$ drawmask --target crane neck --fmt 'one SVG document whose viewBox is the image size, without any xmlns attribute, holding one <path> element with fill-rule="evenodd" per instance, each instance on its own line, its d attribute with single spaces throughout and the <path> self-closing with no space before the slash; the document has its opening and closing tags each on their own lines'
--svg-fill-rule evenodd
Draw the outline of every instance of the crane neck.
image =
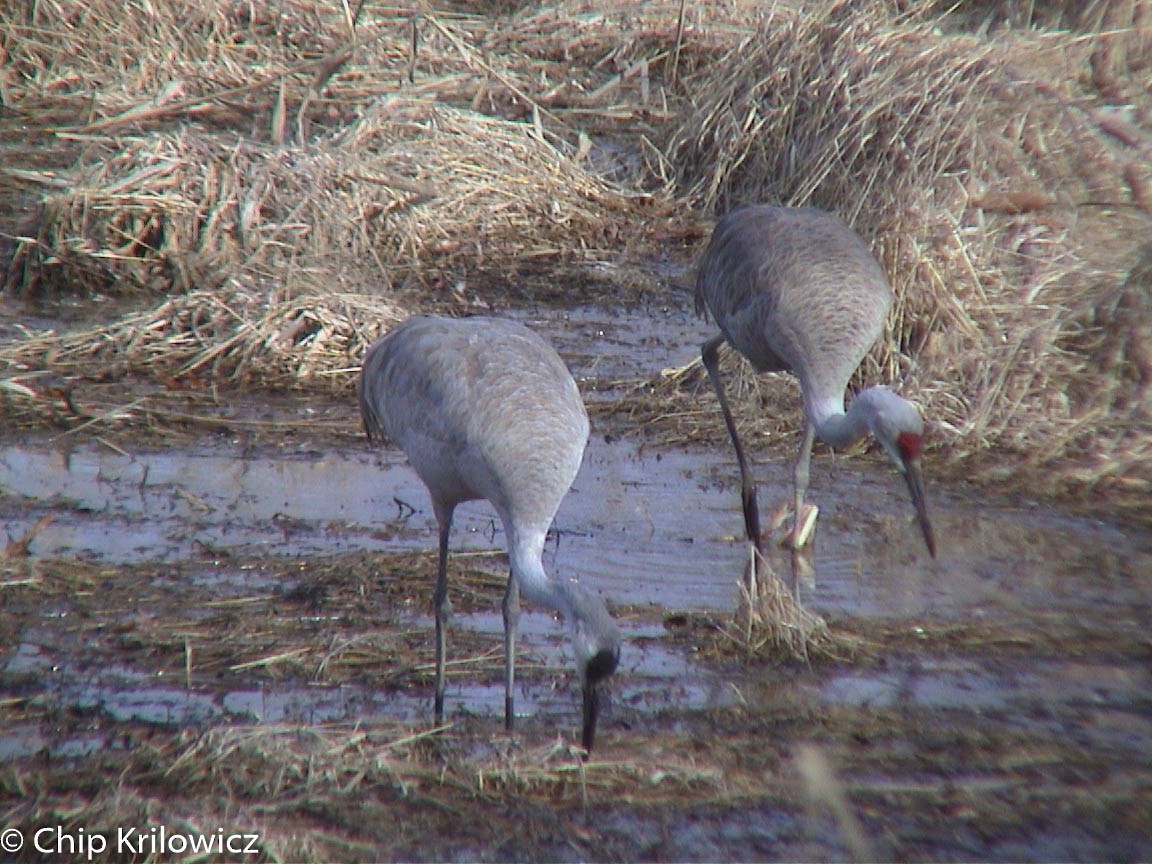
<svg viewBox="0 0 1152 864">
<path fill-rule="evenodd" d="M 522 595 L 532 603 L 552 608 L 567 619 L 571 613 L 570 604 L 563 592 L 557 589 L 557 583 L 550 579 L 544 569 L 542 561 L 546 532 L 537 530 L 525 531 L 516 531 L 506 521 L 505 525 L 509 538 L 509 556 L 512 575 L 517 581 Z"/>
<path fill-rule="evenodd" d="M 845 412 L 843 399 L 832 398 L 814 403 L 807 408 L 808 418 L 820 440 L 835 449 L 847 448 L 868 435 L 874 433 L 874 421 L 877 414 L 877 404 L 876 393 L 885 388 L 873 387 L 861 391 L 851 402 Z"/>
<path fill-rule="evenodd" d="M 569 627 L 578 664 L 582 670 L 587 662 L 602 652 L 617 652 L 621 639 L 619 631 L 600 597 L 574 581 L 551 579 L 545 571 L 541 560 L 546 532 L 538 530 L 523 532 L 510 532 L 509 552 L 512 578 L 516 579 L 522 595 L 534 604 L 550 607 L 560 613 Z"/>
</svg>

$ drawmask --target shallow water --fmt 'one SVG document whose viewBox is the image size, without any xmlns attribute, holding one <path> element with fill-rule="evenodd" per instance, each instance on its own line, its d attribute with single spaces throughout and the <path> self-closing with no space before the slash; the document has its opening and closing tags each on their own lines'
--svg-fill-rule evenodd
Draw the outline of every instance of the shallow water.
<svg viewBox="0 0 1152 864">
<path fill-rule="evenodd" d="M 1144 532 L 1058 508 L 934 481 L 928 464 L 929 501 L 940 549 L 935 562 L 926 554 L 902 480 L 879 456 L 815 456 L 809 499 L 821 507 L 811 579 L 802 584 L 804 604 L 861 635 L 873 629 L 907 633 L 907 647 L 876 664 L 839 664 L 789 675 L 698 661 L 682 640 L 670 639 L 663 616 L 696 611 L 725 618 L 735 606 L 745 559 L 735 461 L 728 448 L 651 447 L 642 437 L 594 429 L 579 476 L 562 505 L 545 551 L 545 565 L 555 576 L 578 578 L 616 606 L 626 642 L 603 728 L 618 735 L 708 709 L 775 704 L 783 695 L 819 710 L 953 712 L 1050 740 L 1072 740 L 1090 752 L 1117 754 L 1139 767 L 1152 749 L 1152 674 L 1144 647 L 1152 627 L 1152 540 Z M 29 545 L 32 557 L 90 560 L 94 566 L 199 561 L 301 560 L 359 550 L 391 552 L 434 549 L 437 529 L 426 492 L 398 452 L 352 438 L 298 449 L 243 446 L 214 437 L 195 446 L 118 452 L 98 442 L 40 438 L 0 444 L 0 523 L 10 540 L 21 537 L 41 516 L 53 517 Z M 353 683 L 316 684 L 290 677 L 189 688 L 180 675 L 145 673 L 135 663 L 86 663 L 77 625 L 48 603 L 37 616 L 15 624 L 16 641 L 0 655 L 0 699 L 25 700 L 112 722 L 174 728 L 229 723 L 308 723 L 386 718 L 419 722 L 431 716 L 431 687 L 379 688 Z M 584 311 L 532 322 L 551 333 L 579 379 L 602 382 L 638 374 L 638 361 L 678 366 L 690 360 L 709 329 L 678 313 L 667 312 L 654 342 L 637 314 L 602 318 Z M 527 609 L 521 620 L 517 712 L 535 724 L 570 729 L 580 709 L 564 628 L 549 612 Z M 118 742 L 99 732 L 70 729 L 64 734 L 20 722 L 0 731 L 0 761 L 38 754 L 75 758 Z M 498 728 L 505 698 L 498 673 L 451 678 L 446 698 L 449 718 L 478 715 Z M 260 567 L 206 565 L 183 576 L 223 598 L 271 595 L 283 588 Z M 503 549 L 503 532 L 486 502 L 458 507 L 453 550 Z M 789 495 L 788 465 L 757 463 L 762 513 Z M 1006 647 L 969 650 L 928 636 L 947 627 L 989 629 Z M 494 608 L 455 615 L 453 627 L 485 635 L 498 652 L 503 619 Z M 1012 633 L 1042 646 L 1050 629 L 1064 642 L 1013 654 Z M 404 612 L 406 625 L 431 637 L 431 616 L 422 610 Z M 733 829 L 750 838 L 755 827 L 742 822 Z M 703 855 L 711 841 L 701 835 L 694 848 Z"/>
<path fill-rule="evenodd" d="M 35 556 L 89 559 L 110 564 L 187 559 L 213 549 L 273 556 L 304 556 L 357 550 L 404 551 L 432 548 L 437 527 L 425 489 L 394 450 L 254 455 L 226 446 L 123 455 L 91 443 L 66 451 L 25 444 L 0 447 L 0 515 L 9 538 L 19 537 L 42 515 L 53 517 L 30 547 Z M 937 489 L 931 504 L 940 539 L 940 558 L 933 562 L 924 550 L 899 478 L 874 457 L 817 460 L 809 499 L 823 505 L 814 555 L 815 580 L 805 588 L 805 599 L 821 612 L 841 616 L 933 616 L 941 618 L 1017 615 L 1030 609 L 1116 611 L 1147 608 L 1152 593 L 1147 575 L 1152 556 L 1148 538 L 1099 521 L 1046 508 L 993 505 L 974 495 Z M 546 549 L 546 566 L 558 576 L 579 578 L 619 605 L 655 603 L 675 612 L 732 609 L 746 552 L 742 541 L 736 472 L 726 451 L 645 449 L 640 439 L 592 436 L 581 472 L 561 507 Z M 458 508 L 453 537 L 453 550 L 503 549 L 503 530 L 487 502 L 471 502 Z M 759 465 L 762 505 L 787 495 L 787 473 L 776 465 Z"/>
<path fill-rule="evenodd" d="M 0 503 L 8 536 L 17 537 L 44 513 L 54 517 L 30 546 L 36 556 L 90 559 L 107 564 L 190 559 L 205 551 L 298 557 L 355 550 L 427 550 L 435 543 L 435 522 L 426 493 L 400 456 L 392 450 L 255 455 L 224 446 L 122 455 L 94 443 L 61 450 L 24 444 L 0 448 Z M 930 561 L 916 532 L 899 478 L 873 458 L 817 461 L 810 497 L 824 504 L 814 559 L 815 579 L 803 587 L 806 604 L 835 619 L 926 620 L 1003 625 L 1061 614 L 1137 628 L 1147 623 L 1152 602 L 1152 556 L 1147 539 L 1095 521 L 1037 507 L 994 507 L 955 491 L 934 495 L 933 504 L 941 545 L 939 561 Z M 734 469 L 726 452 L 645 449 L 639 439 L 592 437 L 579 478 L 562 506 L 546 550 L 546 566 L 559 577 L 578 577 L 616 605 L 652 606 L 656 612 L 731 611 L 745 558 Z M 424 697 L 314 688 L 230 693 L 214 701 L 117 669 L 68 674 L 66 661 L 36 659 L 44 644 L 34 633 L 7 661 L 6 677 L 53 665 L 57 699 L 82 707 L 98 707 L 114 717 L 169 723 L 196 722 L 215 715 L 251 716 L 270 722 L 312 718 L 341 719 L 360 713 L 419 717 Z M 1032 672 L 1027 683 L 959 661 L 933 668 L 844 675 L 826 682 L 821 697 L 832 703 L 887 704 L 904 699 L 927 705 L 1005 705 L 1005 700 L 1063 695 L 1076 679 L 1056 669 L 1061 694 L 1039 687 L 1050 676 Z M 662 627 L 623 620 L 629 641 L 616 694 L 621 703 L 641 709 L 703 708 L 730 700 L 723 684 L 660 641 Z M 487 503 L 477 501 L 459 508 L 452 543 L 455 550 L 503 548 L 503 533 Z M 550 615 L 537 611 L 523 616 L 520 640 L 553 668 L 566 666 L 563 631 Z M 450 697 L 474 713 L 499 715 L 503 692 L 495 680 L 490 686 L 467 685 Z M 526 688 L 522 711 L 568 712 L 576 705 L 570 693 L 548 699 Z M 499 635 L 503 622 L 497 611 L 458 616 L 454 625 Z M 1150 691 L 1147 675 L 1118 675 L 1112 685 L 1122 702 Z M 237 581 L 245 591 L 274 588 L 256 573 L 206 573 L 197 579 Z M 762 497 L 786 489 L 786 471 L 761 464 Z"/>
</svg>

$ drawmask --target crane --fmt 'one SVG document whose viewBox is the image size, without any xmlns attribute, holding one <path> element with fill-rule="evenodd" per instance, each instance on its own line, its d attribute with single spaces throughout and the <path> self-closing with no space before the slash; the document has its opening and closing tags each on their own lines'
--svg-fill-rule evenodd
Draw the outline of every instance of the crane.
<svg viewBox="0 0 1152 864">
<path fill-rule="evenodd" d="M 407 319 L 368 347 L 358 381 L 358 400 L 369 441 L 387 438 L 400 447 L 429 492 L 439 529 L 439 556 L 434 598 L 435 628 L 435 718 L 443 721 L 446 635 L 450 606 L 447 594 L 448 545 L 454 511 L 459 503 L 483 498 L 491 502 L 504 527 L 511 571 L 502 605 L 505 649 L 505 726 L 513 729 L 515 644 L 521 593 L 532 602 L 556 609 L 567 622 L 582 684 L 583 708 L 582 746 L 589 751 L 594 741 L 601 683 L 617 669 L 622 636 L 600 598 L 574 581 L 549 578 L 541 562 L 547 531 L 579 468 L 589 432 L 588 416 L 575 382 L 553 347 L 520 323 L 488 317 L 454 318 L 423 315 Z"/>
<path fill-rule="evenodd" d="M 794 551 L 806 543 L 814 525 L 816 508 L 804 509 L 814 437 L 835 448 L 844 448 L 871 434 L 905 478 L 928 551 L 935 558 L 935 538 L 927 510 L 920 458 L 925 432 L 918 408 L 883 385 L 859 391 L 845 411 L 844 394 L 851 376 L 880 334 L 892 302 L 892 291 L 885 274 L 863 240 L 838 216 L 816 208 L 755 205 L 733 210 L 717 223 L 697 273 L 695 311 L 705 316 L 709 310 L 721 333 L 702 344 L 701 357 L 719 401 L 740 469 L 745 528 L 749 540 L 762 552 L 756 491 L 719 374 L 719 350 L 726 340 L 759 371 L 790 371 L 800 380 L 806 428 L 794 467 L 794 521 L 789 541 Z"/>
</svg>

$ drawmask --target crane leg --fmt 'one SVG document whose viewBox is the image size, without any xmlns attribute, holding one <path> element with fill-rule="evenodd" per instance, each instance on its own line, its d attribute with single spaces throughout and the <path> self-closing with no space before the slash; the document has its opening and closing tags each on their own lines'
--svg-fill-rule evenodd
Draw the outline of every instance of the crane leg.
<svg viewBox="0 0 1152 864">
<path fill-rule="evenodd" d="M 734 446 L 741 475 L 741 491 L 746 533 L 749 540 L 759 552 L 763 552 L 760 531 L 760 522 L 756 486 L 749 470 L 744 452 L 724 389 L 719 370 L 719 349 L 726 338 L 721 334 L 705 342 L 701 350 L 701 358 L 718 398 L 727 428 Z"/>
<path fill-rule="evenodd" d="M 507 731 L 512 731 L 514 726 L 514 685 L 515 641 L 520 612 L 519 588 L 517 581 L 510 572 L 502 609 L 504 621 L 505 635 L 505 725 Z"/>
<path fill-rule="evenodd" d="M 811 424 L 806 424 L 804 437 L 797 458 L 794 469 L 794 521 L 790 541 L 793 558 L 791 572 L 791 587 L 794 598 L 799 599 L 799 568 L 797 558 L 798 552 L 807 542 L 814 526 L 814 517 L 810 520 L 805 509 L 804 500 L 809 483 L 811 453 L 814 441 L 815 429 Z"/>
<path fill-rule="evenodd" d="M 811 453 L 814 441 L 815 431 L 811 424 L 807 424 L 804 437 L 799 451 L 794 469 L 794 491 L 795 495 L 794 506 L 795 520 L 793 530 L 793 546 L 797 548 L 803 545 L 806 539 L 803 535 L 805 526 L 804 501 L 809 483 Z"/>
<path fill-rule="evenodd" d="M 443 723 L 444 710 L 445 664 L 447 641 L 447 628 L 451 607 L 448 597 L 447 567 L 449 539 L 452 516 L 451 510 L 444 514 L 437 514 L 440 527 L 439 540 L 439 556 L 437 578 L 434 595 L 435 637 L 435 685 L 434 708 L 435 721 L 438 726 Z"/>
</svg>

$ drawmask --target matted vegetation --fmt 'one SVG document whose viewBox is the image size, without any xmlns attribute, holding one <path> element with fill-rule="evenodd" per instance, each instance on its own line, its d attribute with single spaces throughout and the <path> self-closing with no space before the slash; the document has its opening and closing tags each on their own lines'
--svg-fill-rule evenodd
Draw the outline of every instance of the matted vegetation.
<svg viewBox="0 0 1152 864">
<path fill-rule="evenodd" d="M 890 328 L 860 373 L 863 380 L 894 380 L 923 405 L 947 456 L 984 465 L 992 477 L 1016 477 L 1048 493 L 1086 486 L 1134 497 L 1152 490 L 1152 428 L 1146 343 L 1152 327 L 1143 272 L 1152 247 L 1140 248 L 1152 227 L 1148 180 L 1152 177 L 1149 79 L 1152 45 L 1136 24 L 1147 8 L 1130 9 L 1127 25 L 1095 40 L 1077 32 L 1007 32 L 994 39 L 941 29 L 941 20 L 892 19 L 849 3 L 824 4 L 819 14 L 779 12 L 712 66 L 685 82 L 698 96 L 669 140 L 668 159 L 680 168 L 688 198 L 707 211 L 761 199 L 817 205 L 843 213 L 877 247 L 898 292 Z M 1083 79 L 1090 68 L 1101 70 L 1092 88 Z"/>
<path fill-rule="evenodd" d="M 169 2 L 10 0 L 0 6 L 0 251 L 8 262 L 0 327 L 0 421 L 64 429 L 289 428 L 330 441 L 355 431 L 300 420 L 270 393 L 347 395 L 366 343 L 413 309 L 481 310 L 525 301 L 628 302 L 639 294 L 685 300 L 638 265 L 659 255 L 687 267 L 719 212 L 748 200 L 820 205 L 842 212 L 873 244 L 897 287 L 897 308 L 858 380 L 893 380 L 927 409 L 933 469 L 1010 482 L 1027 494 L 1104 494 L 1108 511 L 1152 519 L 1152 92 L 1149 0 L 807 3 L 703 2 L 379 5 L 312 0 Z M 869 667 L 948 672 L 940 658 L 966 657 L 975 670 L 1042 678 L 1078 655 L 1084 676 L 1137 675 L 1148 653 L 1146 621 L 1101 603 L 1077 617 L 1041 610 L 1018 623 L 822 622 L 772 594 L 742 618 L 613 609 L 724 679 L 726 707 L 680 711 L 674 686 L 656 711 L 620 703 L 587 764 L 563 732 L 529 721 L 516 736 L 500 736 L 496 717 L 463 718 L 442 731 L 399 719 L 267 724 L 232 710 L 203 723 L 128 720 L 53 690 L 55 669 L 35 665 L 59 650 L 68 675 L 102 666 L 128 669 L 144 685 L 222 704 L 228 689 L 277 685 L 427 692 L 432 651 L 425 611 L 433 556 L 350 556 L 280 565 L 270 580 L 212 581 L 221 569 L 268 567 L 206 547 L 197 564 L 112 567 L 26 557 L 47 516 L 7 544 L 0 573 L 0 637 L 32 654 L 30 682 L 10 665 L 0 717 L 18 752 L 0 768 L 0 808 L 5 826 L 106 830 L 156 824 L 210 834 L 222 825 L 261 833 L 261 860 L 516 858 L 830 857 L 1144 856 L 1149 810 L 1146 706 L 1127 700 L 1048 705 L 835 704 L 811 693 Z M 728 441 L 700 366 L 653 370 L 596 407 L 667 442 Z M 793 384 L 758 379 L 729 351 L 724 360 L 744 431 L 790 448 L 799 420 Z M 453 597 L 459 608 L 498 608 L 505 564 L 453 561 Z M 453 676 L 496 681 L 503 666 L 498 635 L 467 630 L 453 635 Z M 779 665 L 780 645 L 811 660 L 803 687 L 788 687 L 796 665 Z M 256 394 L 265 404 L 254 420 L 225 415 L 220 407 Z M 544 668 L 526 652 L 524 672 L 571 685 L 571 670 Z"/>
<path fill-rule="evenodd" d="M 1152 489 L 1151 312 L 1140 242 L 1152 226 L 1148 3 L 1024 4 L 997 11 L 972 3 L 952 12 L 893 4 L 645 4 L 641 7 L 566 5 L 465 15 L 451 10 L 357 7 L 297 1 L 278 4 L 166 4 L 123 17 L 120 4 L 10 4 L 5 11 L 5 167 L 0 195 L 27 218 L 5 229 L 15 238 L 7 291 L 30 300 L 70 294 L 134 296 L 136 311 L 77 332 L 28 332 L 2 349 L 5 413 L 29 421 L 56 412 L 34 384 L 43 370 L 88 380 L 140 373 L 166 379 L 188 374 L 250 387 L 347 388 L 365 341 L 416 306 L 443 305 L 466 310 L 532 296 L 571 302 L 610 298 L 638 277 L 608 277 L 586 265 L 609 260 L 617 273 L 663 246 L 688 261 L 713 214 L 749 199 L 820 205 L 844 213 L 874 244 L 897 286 L 897 309 L 860 379 L 897 381 L 927 409 L 937 453 L 988 479 L 1016 478 L 1037 493 L 1100 492 L 1138 507 Z M 623 410 L 678 438 L 716 435 L 712 412 L 684 410 L 683 390 L 697 398 L 697 374 L 653 378 Z M 756 419 L 767 392 L 742 368 L 745 421 L 761 430 L 795 428 L 795 416 Z"/>
<path fill-rule="evenodd" d="M 663 196 L 609 182 L 583 165 L 591 146 L 521 88 L 538 92 L 547 63 L 515 55 L 496 62 L 477 43 L 489 25 L 485 18 L 391 12 L 366 23 L 352 22 L 337 6 L 304 2 L 262 8 L 214 3 L 162 8 L 126 22 L 117 3 L 92 4 L 83 12 L 43 3 L 11 8 L 9 96 L 21 123 L 31 123 L 67 167 L 20 166 L 19 146 L 3 180 L 9 199 L 21 204 L 20 188 L 43 193 L 32 217 L 17 229 L 7 289 L 30 300 L 67 294 L 166 297 L 159 306 L 74 333 L 30 333 L 5 350 L 10 409 L 28 415 L 26 374 L 48 369 L 93 380 L 137 372 L 166 379 L 190 375 L 252 386 L 347 387 L 350 377 L 319 374 L 350 368 L 371 338 L 411 308 L 415 289 L 435 303 L 469 306 L 478 298 L 473 280 L 498 277 L 516 291 L 514 270 L 595 258 L 618 246 L 639 216 L 658 212 Z M 607 109 L 614 103 L 607 94 L 586 104 Z"/>
<path fill-rule="evenodd" d="M 731 858 L 837 857 L 848 811 L 877 857 L 932 858 L 944 850 L 1002 851 L 997 842 L 1034 843 L 1037 832 L 1064 837 L 1071 825 L 1108 836 L 1092 847 L 1118 858 L 1146 824 L 1148 755 L 1132 747 L 1096 747 L 1045 713 L 1021 719 L 1013 706 L 939 710 L 918 701 L 875 707 L 816 704 L 803 692 L 842 673 L 890 669 L 929 646 L 988 663 L 1066 661 L 1069 644 L 1088 657 L 1125 657 L 1133 671 L 1147 654 L 1141 621 L 1116 621 L 1101 607 L 1080 618 L 1042 615 L 1043 627 L 967 621 L 910 627 L 905 620 L 855 622 L 853 664 L 823 660 L 798 690 L 796 669 L 772 668 L 733 648 L 727 625 L 694 614 L 667 625 L 701 665 L 727 664 L 726 680 L 743 696 L 728 707 L 650 717 L 621 704 L 588 763 L 564 732 L 530 720 L 512 737 L 499 732 L 498 716 L 454 717 L 447 728 L 379 716 L 350 721 L 262 722 L 233 711 L 227 721 L 170 723 L 128 719 L 60 699 L 40 681 L 0 702 L 0 720 L 7 732 L 37 726 L 47 754 L 7 759 L 0 767 L 0 813 L 5 825 L 29 832 L 47 826 L 110 836 L 132 827 L 211 837 L 219 830 L 259 836 L 258 856 L 215 856 L 211 860 L 431 860 L 451 858 L 683 859 L 690 852 L 738 850 Z M 0 635 L 55 656 L 82 655 L 68 665 L 127 668 L 137 674 L 142 702 L 154 691 L 201 696 L 277 684 L 316 688 L 358 682 L 378 689 L 415 687 L 426 697 L 432 651 L 429 627 L 396 626 L 414 599 L 425 608 L 434 556 L 424 555 L 347 555 L 273 564 L 243 557 L 178 565 L 108 568 L 80 563 L 9 559 L 0 568 L 5 610 L 35 609 L 46 623 L 26 642 L 12 629 L 16 615 L 0 616 Z M 497 607 L 502 591 L 503 562 L 480 557 L 454 563 L 452 597 L 460 609 Z M 499 635 L 453 630 L 454 675 L 499 679 Z M 237 570 L 260 575 L 264 584 L 213 579 Z M 140 854 L 132 860 L 200 860 L 191 855 Z M 707 832 L 707 841 L 675 835 L 685 824 Z M 961 836 L 940 844 L 941 824 Z M 179 608 L 178 620 L 154 614 L 160 608 Z M 830 770 L 813 778 L 813 758 Z"/>
</svg>

